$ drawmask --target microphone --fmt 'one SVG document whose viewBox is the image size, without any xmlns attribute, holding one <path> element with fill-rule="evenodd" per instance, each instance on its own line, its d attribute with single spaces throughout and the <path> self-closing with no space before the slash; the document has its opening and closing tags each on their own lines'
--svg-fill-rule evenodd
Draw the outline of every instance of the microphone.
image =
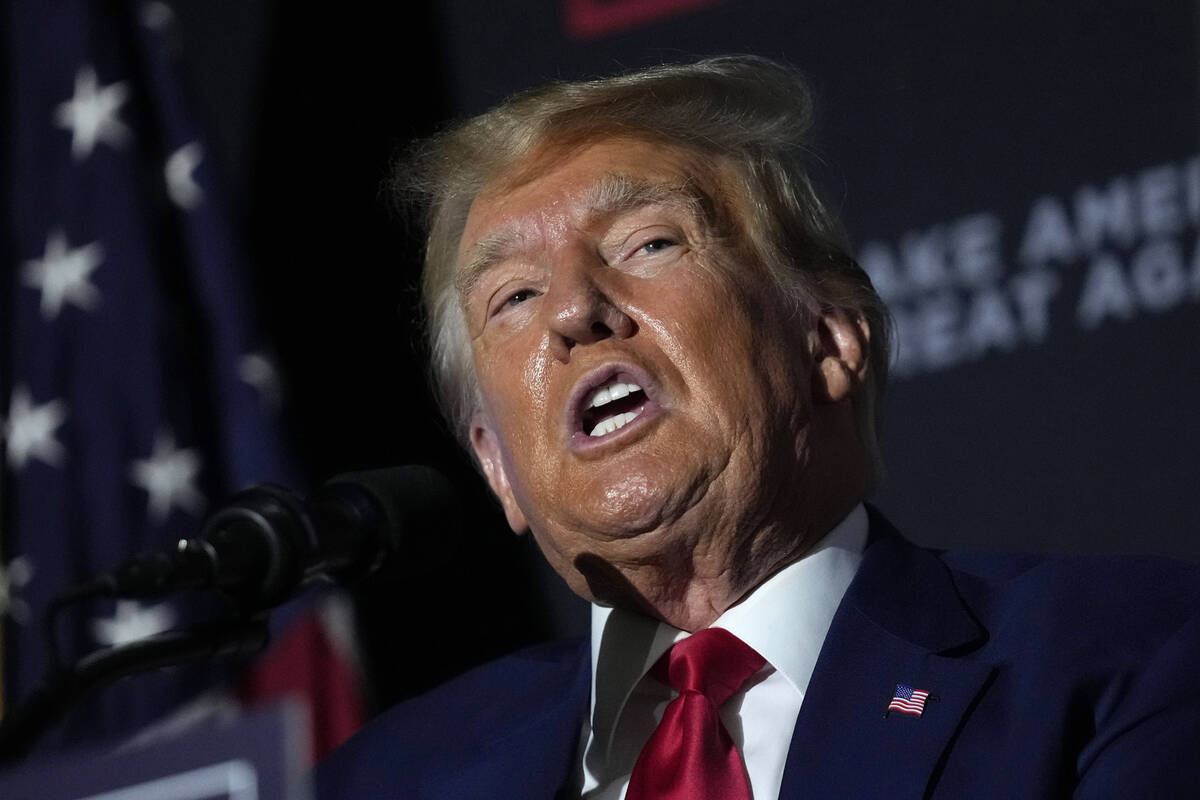
<svg viewBox="0 0 1200 800">
<path fill-rule="evenodd" d="M 449 483 L 439 472 L 424 466 L 408 466 L 339 475 L 326 483 L 307 501 L 290 489 L 266 482 L 240 491 L 206 520 L 197 538 L 180 540 L 173 551 L 145 554 L 128 560 L 90 585 L 114 597 L 138 598 L 155 597 L 184 588 L 213 588 L 225 593 L 245 611 L 256 611 L 282 604 L 302 585 L 320 577 L 346 582 L 366 576 L 403 547 L 419 560 L 429 555 L 439 537 L 421 535 L 431 528 L 457 528 L 458 507 Z"/>
</svg>

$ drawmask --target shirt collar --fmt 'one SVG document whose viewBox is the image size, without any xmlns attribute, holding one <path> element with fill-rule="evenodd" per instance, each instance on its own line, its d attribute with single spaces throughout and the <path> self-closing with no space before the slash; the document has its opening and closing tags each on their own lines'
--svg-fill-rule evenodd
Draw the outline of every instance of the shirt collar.
<svg viewBox="0 0 1200 800">
<path fill-rule="evenodd" d="M 726 611 L 711 625 L 729 630 L 760 653 L 770 665 L 784 675 L 803 698 L 832 618 L 859 565 L 868 534 L 868 517 L 861 503 L 848 516 L 821 539 L 811 551 L 754 589 L 744 600 Z M 607 748 L 626 700 L 641 679 L 672 644 L 690 634 L 634 612 L 593 604 L 591 618 L 592 702 L 592 736 Z"/>
</svg>

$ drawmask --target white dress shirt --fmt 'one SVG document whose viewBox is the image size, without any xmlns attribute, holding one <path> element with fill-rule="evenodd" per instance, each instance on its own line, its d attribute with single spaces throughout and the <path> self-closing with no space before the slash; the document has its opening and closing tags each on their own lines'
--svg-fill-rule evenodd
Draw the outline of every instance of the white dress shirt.
<svg viewBox="0 0 1200 800">
<path fill-rule="evenodd" d="M 777 800 L 792 733 L 818 655 L 835 612 L 860 563 L 868 528 L 866 511 L 860 504 L 804 557 L 780 571 L 715 620 L 712 626 L 729 630 L 763 656 L 768 664 L 720 709 L 720 715 L 735 745 L 743 755 L 754 800 Z M 645 675 L 673 643 L 687 637 L 688 633 L 635 613 L 593 605 L 591 631 L 592 675 L 591 715 L 584 724 L 577 782 L 586 800 L 623 800 L 636 759 L 676 692 Z"/>
</svg>

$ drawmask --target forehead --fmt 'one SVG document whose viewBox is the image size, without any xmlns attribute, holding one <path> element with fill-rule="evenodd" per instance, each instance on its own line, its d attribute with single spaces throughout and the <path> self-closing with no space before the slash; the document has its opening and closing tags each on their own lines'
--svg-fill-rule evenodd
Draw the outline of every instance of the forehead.
<svg viewBox="0 0 1200 800">
<path fill-rule="evenodd" d="M 496 249 L 567 226 L 582 224 L 587 217 L 653 203 L 676 204 L 699 215 L 707 212 L 702 207 L 715 192 L 713 171 L 704 158 L 683 147 L 625 138 L 604 140 L 575 148 L 550 147 L 539 150 L 480 191 L 471 206 L 459 244 L 458 263 L 460 269 L 477 260 L 481 250 Z"/>
</svg>

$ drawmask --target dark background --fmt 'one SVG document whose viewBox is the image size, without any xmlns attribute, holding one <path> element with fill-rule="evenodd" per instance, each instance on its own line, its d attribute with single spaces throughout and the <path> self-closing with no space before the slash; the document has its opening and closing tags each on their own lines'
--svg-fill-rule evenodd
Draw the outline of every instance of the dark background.
<svg viewBox="0 0 1200 800">
<path fill-rule="evenodd" d="M 1032 205 L 1045 194 L 1060 197 L 1162 164 L 1183 164 L 1197 152 L 1197 4 L 1189 2 L 970 4 L 712 0 L 654 17 L 658 2 L 563 0 L 382 4 L 335 13 L 322 4 L 175 1 L 190 86 L 217 155 L 253 267 L 255 298 L 285 374 L 290 427 L 311 480 L 352 469 L 408 462 L 435 464 L 462 486 L 471 515 L 464 539 L 446 543 L 451 556 L 423 575 L 380 575 L 359 593 L 383 702 L 412 693 L 478 660 L 553 633 L 582 630 L 581 604 L 571 602 L 525 541 L 512 538 L 430 403 L 421 359 L 414 292 L 420 246 L 391 208 L 383 185 L 395 153 L 456 115 L 481 111 L 517 89 L 549 79 L 582 77 L 702 54 L 753 52 L 790 61 L 809 74 L 822 99 L 820 149 L 827 166 L 824 182 L 856 242 L 899 242 L 905 234 L 982 212 L 1002 220 L 1006 277 L 1019 272 L 1015 254 Z M 1074 303 L 1088 277 L 1089 259 L 1055 266 L 1060 286 L 1045 337 L 895 380 L 885 412 L 884 449 L 890 473 L 875 501 L 911 538 L 930 545 L 1073 551 L 1149 551 L 1199 558 L 1200 424 L 1200 270 L 1180 300 L 1087 330 L 1073 323 Z M 439 663 L 413 666 L 409 646 L 426 638 L 450 639 Z M 1193 270 L 1195 220 L 1175 236 Z M 615 15 L 614 27 L 589 31 L 579 23 Z M 1113 247 L 1113 255 L 1127 266 L 1137 247 Z M 641 8 L 622 22 L 622 9 Z"/>
</svg>

